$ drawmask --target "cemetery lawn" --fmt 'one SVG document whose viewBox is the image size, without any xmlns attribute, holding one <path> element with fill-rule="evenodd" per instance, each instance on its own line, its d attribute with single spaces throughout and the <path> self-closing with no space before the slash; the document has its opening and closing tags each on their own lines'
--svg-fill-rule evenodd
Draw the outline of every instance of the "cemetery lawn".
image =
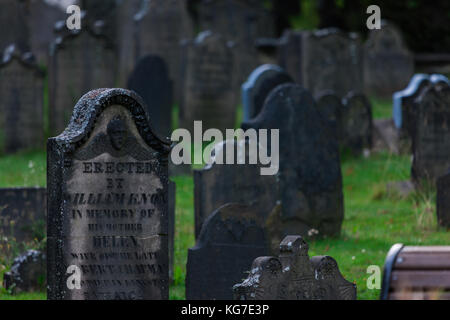
<svg viewBox="0 0 450 320">
<path fill-rule="evenodd" d="M 386 255 L 391 246 L 396 243 L 403 243 L 407 245 L 449 245 L 449 236 L 447 231 L 437 228 L 435 208 L 435 191 L 417 192 L 405 198 L 397 194 L 387 194 L 386 187 L 387 182 L 406 180 L 410 177 L 410 156 L 391 155 L 385 152 L 372 155 L 368 158 L 342 157 L 342 164 L 345 216 L 340 237 L 309 241 L 311 255 L 329 255 L 335 258 L 344 277 L 358 285 L 358 299 L 379 299 L 380 289 L 367 289 L 367 268 L 371 265 L 379 266 L 382 271 Z M 181 176 L 173 178 L 177 185 L 174 281 L 170 288 L 170 299 L 185 299 L 185 280 L 187 250 L 195 244 L 194 238 L 193 177 Z M 0 187 L 39 186 L 46 186 L 46 152 L 38 151 L 10 156 L 0 156 Z M 12 296 L 0 285 L 0 299 L 46 299 L 46 293 L 35 293 Z M 390 103 L 374 100 L 374 118 L 390 117 Z M 0 280 L 10 267 L 11 259 L 0 258 Z"/>
</svg>

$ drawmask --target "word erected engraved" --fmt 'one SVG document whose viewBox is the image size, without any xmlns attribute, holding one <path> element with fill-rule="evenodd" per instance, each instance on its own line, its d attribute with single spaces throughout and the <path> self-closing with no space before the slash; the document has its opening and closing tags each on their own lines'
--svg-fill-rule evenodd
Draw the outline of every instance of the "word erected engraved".
<svg viewBox="0 0 450 320">
<path fill-rule="evenodd" d="M 86 93 L 76 105 L 69 125 L 61 135 L 48 140 L 48 299 L 168 299 L 168 159 L 169 145 L 155 135 L 149 125 L 148 111 L 142 99 L 133 92 L 122 89 L 100 89 Z M 74 266 L 81 276 L 79 289 L 74 286 L 66 271 L 69 266 Z"/>
<path fill-rule="evenodd" d="M 308 250 L 308 244 L 299 236 L 286 236 L 280 245 L 280 253 L 278 257 L 259 257 L 254 260 L 248 278 L 241 283 L 233 286 L 234 299 L 239 300 L 356 300 L 356 285 L 344 279 L 340 272 L 336 261 L 331 256 L 315 256 L 309 259 Z"/>
</svg>

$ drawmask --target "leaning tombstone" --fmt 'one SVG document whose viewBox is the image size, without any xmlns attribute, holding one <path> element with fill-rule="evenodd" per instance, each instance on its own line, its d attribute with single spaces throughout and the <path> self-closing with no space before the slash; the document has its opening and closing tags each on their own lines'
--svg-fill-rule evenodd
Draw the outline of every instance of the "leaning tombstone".
<svg viewBox="0 0 450 320">
<path fill-rule="evenodd" d="M 276 204 L 277 198 L 277 180 L 275 175 L 263 175 L 261 171 L 264 166 L 256 163 L 250 163 L 253 156 L 263 148 L 261 145 L 255 146 L 254 152 L 250 147 L 250 143 L 255 142 L 256 138 L 254 140 L 250 139 L 250 142 L 230 140 L 218 143 L 215 147 L 214 154 L 210 159 L 210 163 L 200 170 L 194 170 L 194 200 L 195 234 L 197 239 L 203 224 L 209 214 L 223 205 L 230 202 L 252 205 L 257 211 L 261 217 L 265 220 Z M 228 152 L 233 152 L 233 164 L 225 164 Z"/>
<path fill-rule="evenodd" d="M 341 113 L 341 124 L 340 124 L 342 132 L 341 141 L 341 147 L 348 148 L 355 154 L 360 154 L 365 150 L 370 150 L 372 146 L 372 108 L 370 103 L 366 96 L 363 94 L 355 92 L 349 92 L 349 94 L 345 96 L 342 102 L 343 107 Z"/>
<path fill-rule="evenodd" d="M 54 300 L 168 299 L 169 272 L 168 263 L 168 163 L 169 144 L 159 139 L 150 127 L 148 111 L 142 99 L 131 91 L 120 89 L 98 89 L 85 94 L 76 105 L 69 125 L 61 135 L 48 140 L 48 197 L 47 250 L 48 298 Z"/>
<path fill-rule="evenodd" d="M 235 79 L 231 70 L 234 70 L 234 57 L 232 49 L 232 45 L 219 35 L 206 31 L 199 34 L 195 40 L 184 43 L 185 54 L 183 63 L 184 67 L 183 76 L 183 95 L 181 100 L 180 115 L 180 123 L 179 127 L 184 128 L 192 133 L 195 119 L 202 121 L 203 129 L 216 128 L 225 133 L 225 129 L 232 129 L 235 127 L 236 113 L 236 98 L 234 90 Z"/>
<path fill-rule="evenodd" d="M 437 183 L 437 199 L 436 203 L 437 219 L 439 226 L 450 229 L 450 172 L 447 172 L 446 174 L 438 178 Z"/>
<path fill-rule="evenodd" d="M 258 211 L 249 206 L 231 203 L 223 206 L 212 213 L 205 222 L 196 245 L 188 250 L 188 255 L 186 275 L 186 300 L 231 300 L 233 296 L 232 286 L 245 276 L 245 272 L 249 270 L 252 262 L 256 257 L 268 254 L 267 240 L 264 228 L 264 222 Z"/>
<path fill-rule="evenodd" d="M 149 55 L 140 59 L 132 73 L 128 79 L 127 89 L 133 90 L 142 97 L 149 108 L 149 113 L 152 120 L 155 125 L 155 129 L 157 133 L 164 137 L 170 137 L 172 130 L 172 82 L 169 77 L 167 65 L 162 57 Z"/>
<path fill-rule="evenodd" d="M 248 278 L 233 287 L 234 300 L 356 300 L 357 294 L 356 285 L 346 280 L 342 275 L 338 267 L 336 260 L 329 256 L 315 256 L 310 258 L 308 252 L 309 248 L 307 243 L 299 236 L 287 236 L 280 244 L 280 253 L 278 257 L 261 256 L 255 259 L 250 269 Z"/>
<path fill-rule="evenodd" d="M 413 180 L 417 183 L 428 181 L 434 186 L 436 182 L 437 178 L 445 174 L 450 166 L 450 114 L 449 110 L 450 104 L 450 86 L 443 82 L 434 84 L 425 89 L 417 99 L 417 109 L 418 113 L 415 125 L 415 130 L 413 138 L 413 160 L 411 172 Z"/>
<path fill-rule="evenodd" d="M 43 107 L 44 91 L 44 72 L 38 67 L 32 54 L 28 53 L 22 54 L 13 44 L 4 51 L 3 59 L 0 64 L 0 88 L 1 92 L 0 107 L 0 131 L 2 138 L 0 142 L 0 152 L 11 153 L 23 150 L 41 148 L 44 146 L 44 112 Z"/>
<path fill-rule="evenodd" d="M 330 128 L 326 119 L 322 117 L 310 93 L 298 85 L 294 84 L 285 84 L 277 87 L 270 93 L 260 114 L 255 118 L 241 124 L 244 130 L 251 128 L 258 129 L 268 129 L 272 135 L 279 129 L 279 144 L 268 146 L 268 153 L 276 152 L 279 145 L 279 170 L 276 176 L 278 180 L 279 188 L 278 198 L 280 202 L 267 219 L 272 245 L 276 248 L 285 236 L 291 234 L 327 236 L 339 235 L 344 215 L 342 181 L 338 143 L 337 139 Z"/>
<path fill-rule="evenodd" d="M 405 87 L 414 73 L 414 59 L 413 55 L 408 49 L 404 41 L 400 30 L 390 22 L 383 21 L 380 29 L 375 29 L 369 32 L 369 37 L 364 46 L 364 82 L 366 94 L 381 96 L 389 96 Z"/>
<path fill-rule="evenodd" d="M 117 63 L 117 59 L 115 48 L 113 42 L 103 33 L 101 28 L 94 28 L 87 24 L 80 30 L 68 31 L 64 23 L 58 25 L 60 36 L 52 43 L 49 82 L 49 121 L 50 133 L 54 135 L 64 130 L 68 122 L 72 112 L 71 108 L 84 93 L 97 88 L 107 88 L 115 86 Z"/>
<path fill-rule="evenodd" d="M 326 90 L 318 94 L 316 98 L 317 107 L 322 115 L 328 122 L 331 127 L 332 127 L 339 141 L 342 134 L 341 129 L 342 131 L 341 124 L 341 117 L 340 112 L 341 114 L 343 108 L 341 100 L 332 90 Z"/>
<path fill-rule="evenodd" d="M 242 90 L 243 120 L 246 121 L 257 116 L 257 115 L 262 109 L 264 102 L 270 91 L 280 84 L 293 82 L 292 78 L 281 68 L 279 66 L 266 64 L 258 67 L 251 73 L 247 80 L 242 86 Z"/>
</svg>

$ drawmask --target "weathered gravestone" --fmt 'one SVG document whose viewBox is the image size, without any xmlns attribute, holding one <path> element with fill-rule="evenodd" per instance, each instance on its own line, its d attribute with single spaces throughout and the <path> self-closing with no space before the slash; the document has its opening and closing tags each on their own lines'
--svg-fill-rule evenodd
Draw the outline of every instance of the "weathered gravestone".
<svg viewBox="0 0 450 320">
<path fill-rule="evenodd" d="M 46 216 L 46 188 L 0 188 L 0 236 L 15 240 L 19 243 L 26 242 L 30 242 L 37 238 L 44 236 L 42 229 L 45 230 Z"/>
<path fill-rule="evenodd" d="M 43 90 L 44 74 L 35 63 L 34 56 L 30 53 L 23 54 L 13 45 L 7 48 L 4 53 L 3 60 L 0 64 L 0 90 L 1 94 L 0 105 L 0 151 L 10 153 L 26 149 L 39 148 L 44 147 L 44 129 Z"/>
<path fill-rule="evenodd" d="M 413 55 L 406 46 L 400 31 L 397 27 L 389 23 L 384 22 L 379 30 L 375 29 L 369 33 L 369 37 L 364 46 L 364 84 L 366 94 L 381 96 L 390 96 L 396 91 L 400 90 L 406 86 L 414 73 L 414 59 Z"/>
<path fill-rule="evenodd" d="M 170 77 L 174 82 L 174 91 L 177 102 L 181 93 L 180 72 L 181 65 L 180 64 L 181 52 L 180 41 L 184 39 L 191 39 L 194 35 L 194 30 L 187 9 L 187 0 L 152 0 L 147 2 L 135 16 L 136 29 L 135 42 L 135 57 L 138 59 L 149 54 L 163 56 L 168 65 Z"/>
<path fill-rule="evenodd" d="M 140 59 L 128 80 L 127 88 L 136 92 L 143 98 L 149 108 L 149 113 L 157 133 L 164 137 L 170 137 L 172 132 L 172 82 L 169 77 L 167 65 L 163 59 L 158 56 L 149 55 Z"/>
<path fill-rule="evenodd" d="M 339 141 L 342 135 L 341 120 L 341 113 L 343 108 L 341 100 L 332 90 L 327 90 L 317 95 L 316 99 L 317 107 L 322 116 L 326 119 L 334 131 Z"/>
<path fill-rule="evenodd" d="M 117 57 L 113 43 L 98 29 L 92 28 L 88 25 L 84 25 L 82 29 L 78 31 L 68 31 L 64 24 L 59 31 L 65 33 L 58 37 L 52 45 L 49 84 L 49 107 L 50 113 L 49 124 L 51 134 L 55 135 L 64 130 L 71 115 L 73 105 L 77 102 L 78 98 L 88 91 L 98 88 L 106 88 L 115 86 L 117 63 Z"/>
<path fill-rule="evenodd" d="M 331 28 L 314 31 L 286 31 L 280 42 L 278 53 L 279 65 L 289 73 L 294 79 L 296 83 L 300 84 L 311 92 L 315 96 L 326 90 L 333 90 L 341 98 L 351 90 L 361 92 L 363 91 L 362 52 L 360 40 L 357 34 L 351 33 L 345 33 L 337 29 Z"/>
<path fill-rule="evenodd" d="M 349 148 L 354 153 L 359 154 L 365 149 L 370 149 L 372 146 L 372 108 L 370 103 L 366 96 L 360 93 L 354 92 L 349 92 L 349 94 L 345 96 L 342 102 L 343 107 L 341 111 L 341 131 L 342 133 L 340 142 L 341 146 Z"/>
<path fill-rule="evenodd" d="M 98 89 L 85 94 L 76 105 L 69 125 L 60 136 L 48 140 L 48 221 L 47 225 L 48 299 L 86 300 L 135 299 L 168 299 L 168 160 L 169 144 L 157 138 L 149 125 L 149 116 L 143 100 L 131 91 L 120 89 Z M 80 275 L 81 289 L 69 289 L 66 283 L 74 283 L 74 279 L 67 278 L 74 273 Z"/>
<path fill-rule="evenodd" d="M 2 0 L 0 3 L 0 52 L 3 52 L 10 44 L 14 44 L 22 51 L 30 51 L 30 26 L 28 18 L 30 13 L 27 9 L 25 1 L 17 0 Z"/>
<path fill-rule="evenodd" d="M 188 250 L 188 255 L 186 275 L 186 300 L 230 300 L 233 296 L 232 288 L 234 284 L 242 279 L 250 268 L 253 259 L 259 256 L 268 254 L 267 240 L 264 229 L 264 222 L 258 211 L 253 208 L 239 204 L 227 204 L 214 211 L 204 223 L 200 236 L 195 246 Z"/>
<path fill-rule="evenodd" d="M 425 88 L 421 95 L 417 99 L 417 111 L 416 126 L 413 138 L 413 153 L 412 176 L 413 180 L 420 183 L 423 180 L 427 180 L 435 185 L 436 179 L 446 173 L 450 165 L 450 86 L 445 83 L 438 83 Z"/>
<path fill-rule="evenodd" d="M 436 203 L 437 219 L 439 225 L 446 228 L 450 228 L 450 172 L 447 172 L 446 174 L 438 178 L 437 183 L 437 199 Z"/>
<path fill-rule="evenodd" d="M 279 129 L 279 169 L 277 176 L 279 187 L 278 198 L 280 202 L 269 218 L 268 224 L 272 246 L 276 247 L 285 236 L 291 234 L 309 235 L 330 236 L 339 234 L 344 215 L 341 171 L 338 144 L 337 138 L 333 134 L 326 120 L 321 115 L 310 93 L 298 85 L 292 84 L 284 84 L 274 89 L 266 100 L 264 107 L 257 117 L 242 124 L 242 129 Z"/>
<path fill-rule="evenodd" d="M 308 244 L 299 236 L 287 236 L 280 244 L 280 253 L 278 257 L 259 257 L 254 260 L 248 278 L 241 283 L 233 287 L 235 300 L 356 300 L 357 294 L 356 285 L 346 280 L 340 272 L 336 260 L 329 256 L 315 256 L 309 259 L 308 250 Z"/>
<path fill-rule="evenodd" d="M 257 116 L 263 106 L 264 102 L 270 91 L 280 84 L 293 82 L 292 78 L 281 68 L 279 66 L 266 64 L 258 67 L 251 73 L 247 80 L 242 86 L 243 121 L 246 121 Z"/>
<path fill-rule="evenodd" d="M 203 121 L 203 129 L 216 128 L 224 132 L 226 128 L 231 129 L 235 127 L 236 111 L 236 98 L 234 90 L 235 79 L 232 70 L 234 70 L 234 56 L 232 50 L 232 45 L 219 35 L 207 31 L 199 34 L 195 40 L 184 44 L 185 48 L 185 57 L 183 62 L 184 68 L 183 73 L 183 96 L 181 101 L 180 116 L 180 123 L 179 127 L 187 129 L 192 133 L 193 129 L 194 121 Z"/>
<path fill-rule="evenodd" d="M 229 140 L 216 145 L 214 150 L 215 154 L 211 158 L 211 163 L 200 170 L 194 170 L 194 202 L 195 224 L 195 234 L 198 239 L 203 223 L 212 212 L 221 206 L 227 203 L 240 203 L 250 205 L 255 209 L 264 221 L 276 204 L 277 198 L 277 183 L 276 176 L 272 175 L 261 175 L 262 164 L 250 163 L 252 157 L 249 145 L 243 140 L 237 141 L 233 140 Z M 234 154 L 234 164 L 225 164 L 226 156 L 231 149 Z"/>
</svg>

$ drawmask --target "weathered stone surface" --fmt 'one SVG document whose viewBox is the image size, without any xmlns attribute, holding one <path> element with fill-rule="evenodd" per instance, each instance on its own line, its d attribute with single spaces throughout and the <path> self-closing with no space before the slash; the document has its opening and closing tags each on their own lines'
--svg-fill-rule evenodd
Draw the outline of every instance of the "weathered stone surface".
<svg viewBox="0 0 450 320">
<path fill-rule="evenodd" d="M 2 0 L 0 3 L 0 52 L 3 52 L 6 48 L 12 44 L 16 45 L 20 51 L 30 51 L 30 26 L 28 18 L 29 12 L 27 9 L 25 1 L 15 0 Z"/>
<path fill-rule="evenodd" d="M 189 249 L 188 254 L 186 278 L 186 300 L 229 300 L 233 298 L 232 286 L 246 276 L 245 271 L 249 270 L 253 259 L 259 256 L 268 254 L 267 240 L 264 230 L 264 222 L 258 211 L 251 207 L 238 204 L 226 204 L 212 213 L 205 222 L 195 247 Z"/>
<path fill-rule="evenodd" d="M 293 82 L 292 78 L 282 69 L 279 66 L 266 64 L 258 67 L 251 73 L 247 80 L 242 86 L 243 121 L 246 121 L 252 119 L 258 115 L 262 108 L 265 100 L 271 91 L 274 88 L 281 84 Z"/>
<path fill-rule="evenodd" d="M 240 203 L 250 205 L 255 209 L 263 220 L 265 220 L 275 205 L 277 200 L 277 181 L 276 176 L 270 175 L 261 175 L 262 164 L 250 164 L 250 152 L 248 146 L 243 139 L 238 142 L 232 140 L 222 142 L 215 146 L 215 155 L 212 159 L 212 164 L 206 166 L 200 170 L 194 170 L 194 201 L 195 223 L 195 234 L 198 239 L 203 223 L 212 212 L 227 203 Z M 226 155 L 228 150 L 234 150 L 235 159 L 234 164 L 219 164 L 225 163 Z M 217 163 L 217 157 L 224 160 Z"/>
<path fill-rule="evenodd" d="M 152 0 L 146 2 L 146 5 L 135 15 L 136 31 L 136 41 L 135 46 L 136 50 L 135 57 L 140 58 L 149 54 L 158 55 L 164 57 L 168 64 L 170 77 L 174 82 L 174 90 L 176 101 L 179 101 L 181 86 L 180 71 L 182 66 L 180 65 L 181 53 L 180 40 L 193 38 L 194 34 L 193 26 L 187 11 L 187 0 Z"/>
<path fill-rule="evenodd" d="M 308 244 L 299 236 L 287 236 L 280 244 L 280 253 L 278 257 L 259 257 L 254 260 L 248 278 L 241 283 L 233 287 L 235 300 L 356 300 L 357 293 L 356 285 L 344 279 L 339 270 L 336 260 L 329 256 L 315 256 L 309 259 L 308 250 Z"/>
<path fill-rule="evenodd" d="M 372 123 L 372 141 L 373 139 L 372 150 L 377 151 L 387 150 L 392 153 L 397 154 L 400 152 L 399 145 L 399 132 L 396 128 L 393 119 L 390 118 L 386 119 L 374 119 Z"/>
<path fill-rule="evenodd" d="M 146 104 L 149 108 L 150 120 L 157 133 L 163 137 L 170 137 L 172 132 L 172 83 L 169 77 L 167 66 L 163 58 L 157 56 L 149 55 L 140 59 L 128 80 L 127 88 L 133 90 L 139 94 L 144 100 Z"/>
<path fill-rule="evenodd" d="M 9 46 L 4 53 L 3 60 L 0 64 L 0 91 L 1 95 L 0 104 L 0 151 L 8 153 L 11 153 L 26 149 L 41 148 L 44 146 L 44 133 L 43 92 L 44 74 L 38 67 L 35 62 L 34 57 L 31 53 L 22 54 L 15 46 Z"/>
<path fill-rule="evenodd" d="M 43 291 L 46 286 L 46 255 L 42 252 L 34 250 L 30 250 L 23 254 L 22 254 L 15 259 L 11 268 L 11 271 L 4 274 L 3 283 L 4 288 L 11 291 L 16 294 L 18 293 L 36 291 Z"/>
<path fill-rule="evenodd" d="M 446 174 L 438 178 L 437 183 L 437 199 L 436 203 L 437 217 L 438 225 L 446 228 L 450 228 L 450 172 L 447 172 Z"/>
<path fill-rule="evenodd" d="M 59 32 L 64 33 L 58 37 L 52 45 L 51 54 L 51 60 L 49 82 L 49 102 L 50 118 L 49 120 L 50 132 L 53 136 L 63 131 L 68 123 L 72 111 L 72 107 L 82 95 L 91 90 L 98 88 L 103 88 L 114 87 L 117 71 L 117 57 L 114 45 L 100 30 L 94 29 L 87 24 L 79 31 L 68 32 L 64 24 Z"/>
<path fill-rule="evenodd" d="M 288 72 L 294 79 L 296 83 L 300 84 L 311 92 L 315 96 L 326 90 L 332 90 L 341 98 L 351 91 L 355 91 L 362 92 L 363 88 L 362 55 L 362 50 L 360 40 L 356 34 L 352 33 L 347 34 L 337 29 L 330 28 L 313 31 L 286 31 L 281 39 L 278 52 L 278 64 Z"/>
<path fill-rule="evenodd" d="M 399 197 L 405 198 L 407 197 L 415 191 L 415 187 L 414 183 L 410 180 L 406 180 L 404 181 L 396 181 L 387 183 L 386 187 L 386 191 L 389 196 Z"/>
<path fill-rule="evenodd" d="M 148 110 L 141 98 L 131 91 L 120 89 L 98 89 L 85 94 L 76 105 L 69 125 L 60 136 L 48 140 L 48 221 L 47 225 L 48 289 L 48 299 L 94 299 L 168 299 L 168 163 L 169 144 L 156 136 L 150 127 Z M 69 265 L 75 265 L 81 276 L 81 289 L 69 290 L 66 284 L 70 274 L 66 274 Z"/>
<path fill-rule="evenodd" d="M 395 92 L 405 87 L 414 73 L 414 59 L 413 55 L 407 48 L 400 31 L 396 26 L 389 22 L 383 21 L 381 28 L 370 31 L 369 37 L 364 46 L 364 84 L 366 94 L 389 97 Z"/>
<path fill-rule="evenodd" d="M 319 233 L 320 236 L 339 235 L 344 214 L 342 186 L 342 179 L 337 138 L 333 134 L 326 120 L 321 115 L 310 93 L 298 85 L 292 84 L 285 84 L 274 89 L 267 99 L 261 113 L 255 118 L 242 124 L 242 129 L 279 129 L 279 170 L 277 177 L 279 184 L 279 191 L 278 198 L 280 205 L 272 212 L 268 222 L 272 245 L 277 244 L 286 236 L 290 234 L 299 234 L 303 236 Z"/>
<path fill-rule="evenodd" d="M 327 90 L 317 95 L 316 100 L 318 109 L 321 114 L 328 122 L 334 131 L 340 141 L 342 135 L 341 120 L 341 113 L 343 108 L 341 100 L 332 90 Z"/>
<path fill-rule="evenodd" d="M 203 131 L 212 128 L 216 128 L 220 130 L 224 133 L 227 128 L 231 129 L 235 127 L 236 113 L 236 96 L 234 90 L 235 80 L 233 71 L 234 69 L 234 56 L 232 50 L 232 45 L 219 35 L 206 31 L 199 34 L 194 41 L 185 43 L 185 59 L 182 63 L 185 69 L 182 73 L 183 75 L 183 94 L 180 111 L 180 127 L 188 130 L 193 134 L 193 129 L 194 121 L 199 120 L 203 121 Z"/>
<path fill-rule="evenodd" d="M 436 179 L 446 173 L 450 165 L 450 86 L 442 82 L 427 87 L 417 99 L 417 113 L 416 126 L 413 138 L 413 153 L 412 176 L 413 180 L 420 183 L 423 180 L 427 180 L 435 185 Z"/>
<path fill-rule="evenodd" d="M 349 94 L 345 96 L 342 102 L 343 107 L 341 113 L 341 126 L 342 134 L 340 143 L 342 147 L 350 149 L 354 154 L 360 154 L 365 149 L 371 149 L 372 145 L 372 108 L 370 103 L 366 96 L 360 93 L 354 92 L 349 92 Z"/>
</svg>

